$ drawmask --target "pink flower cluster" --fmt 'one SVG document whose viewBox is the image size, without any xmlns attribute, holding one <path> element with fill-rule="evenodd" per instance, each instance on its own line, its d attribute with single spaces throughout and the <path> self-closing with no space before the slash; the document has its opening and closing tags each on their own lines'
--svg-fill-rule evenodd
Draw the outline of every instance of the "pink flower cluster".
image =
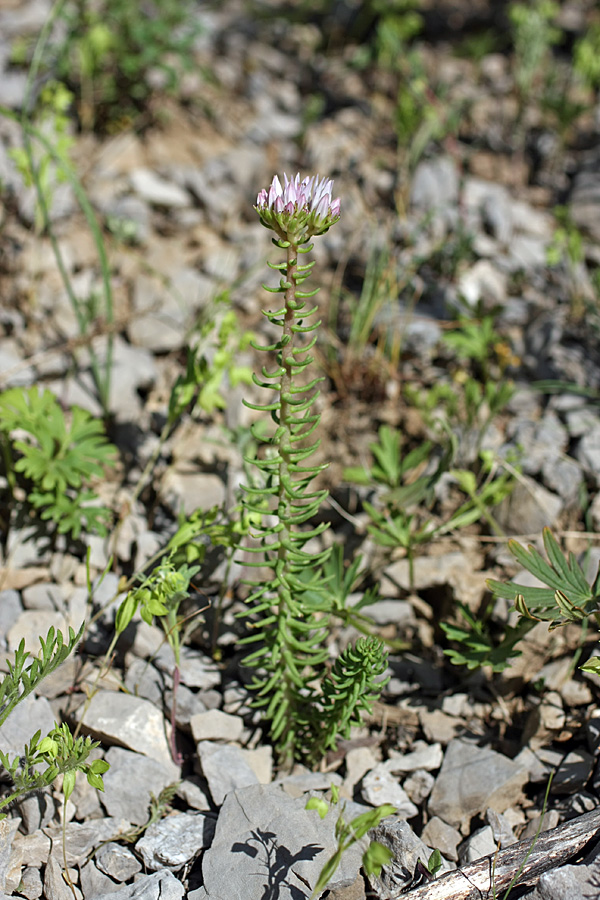
<svg viewBox="0 0 600 900">
<path fill-rule="evenodd" d="M 264 189 L 259 192 L 256 205 L 258 209 L 270 209 L 278 213 L 284 212 L 290 214 L 300 209 L 313 212 L 319 217 L 334 216 L 340 216 L 340 198 L 332 199 L 333 180 L 325 178 L 319 180 L 318 176 L 307 177 L 300 181 L 300 173 L 290 180 L 284 172 L 284 187 L 282 188 L 279 178 L 275 175 L 268 192 Z"/>
<path fill-rule="evenodd" d="M 268 190 L 262 189 L 258 195 L 255 207 L 264 225 L 276 231 L 281 238 L 302 242 L 314 235 L 323 234 L 340 218 L 340 198 L 332 199 L 333 180 L 325 178 L 321 179 L 317 176 L 307 177 L 301 180 L 298 173 L 291 179 L 284 173 L 284 187 L 276 174 Z"/>
</svg>

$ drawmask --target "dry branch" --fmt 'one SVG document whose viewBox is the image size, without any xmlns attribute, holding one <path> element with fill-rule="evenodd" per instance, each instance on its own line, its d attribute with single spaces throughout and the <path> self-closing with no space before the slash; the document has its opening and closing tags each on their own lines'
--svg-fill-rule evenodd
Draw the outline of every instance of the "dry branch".
<svg viewBox="0 0 600 900">
<path fill-rule="evenodd" d="M 419 886 L 406 894 L 394 895 L 394 900 L 398 897 L 409 900 L 480 900 L 494 896 L 501 896 L 500 892 L 506 889 L 521 866 L 524 868 L 515 883 L 522 884 L 533 881 L 545 872 L 563 865 L 578 854 L 586 844 L 596 836 L 600 837 L 600 809 L 595 809 L 575 819 L 562 824 L 549 831 L 541 833 L 538 837 L 521 841 L 503 850 L 498 851 L 495 857 L 485 857 L 446 874 L 427 884 Z"/>
</svg>

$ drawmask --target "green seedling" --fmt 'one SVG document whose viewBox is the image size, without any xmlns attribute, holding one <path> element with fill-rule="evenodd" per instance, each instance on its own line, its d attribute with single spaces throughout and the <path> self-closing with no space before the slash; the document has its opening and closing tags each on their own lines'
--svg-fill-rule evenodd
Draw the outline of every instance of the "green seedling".
<svg viewBox="0 0 600 900">
<path fill-rule="evenodd" d="M 311 900 L 320 894 L 331 880 L 341 861 L 343 855 L 348 849 L 361 840 L 386 817 L 396 813 L 396 808 L 388 804 L 384 804 L 347 822 L 344 817 L 345 804 L 342 807 L 335 828 L 335 835 L 338 842 L 337 849 L 323 867 L 320 873 L 311 895 Z M 387 865 L 393 857 L 392 851 L 376 841 L 371 841 L 364 853 L 362 860 L 365 873 L 378 876 L 383 865 Z M 330 810 L 330 804 L 322 798 L 313 797 L 306 803 L 306 810 L 315 809 L 322 820 Z M 331 791 L 331 807 L 339 802 L 339 789 L 332 784 Z"/>
</svg>

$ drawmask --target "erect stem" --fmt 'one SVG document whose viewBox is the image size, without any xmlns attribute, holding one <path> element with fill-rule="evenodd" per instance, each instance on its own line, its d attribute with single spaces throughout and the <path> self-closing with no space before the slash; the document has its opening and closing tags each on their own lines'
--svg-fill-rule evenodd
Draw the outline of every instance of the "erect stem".
<svg viewBox="0 0 600 900">
<path fill-rule="evenodd" d="M 279 426 L 280 430 L 279 449 L 280 456 L 278 493 L 279 509 L 286 517 L 289 511 L 289 502 L 284 485 L 290 476 L 290 454 L 293 448 L 291 427 L 289 420 L 291 414 L 289 401 L 290 393 L 293 384 L 294 348 L 294 340 L 295 334 L 292 327 L 295 321 L 297 264 L 298 246 L 290 243 L 287 250 L 286 282 L 288 286 L 285 292 L 285 311 L 284 315 L 280 366 L 284 370 L 280 381 L 280 401 Z M 279 559 L 285 562 L 287 555 L 284 545 L 280 545 L 278 552 Z M 287 543 L 289 528 L 285 523 L 280 536 Z"/>
</svg>

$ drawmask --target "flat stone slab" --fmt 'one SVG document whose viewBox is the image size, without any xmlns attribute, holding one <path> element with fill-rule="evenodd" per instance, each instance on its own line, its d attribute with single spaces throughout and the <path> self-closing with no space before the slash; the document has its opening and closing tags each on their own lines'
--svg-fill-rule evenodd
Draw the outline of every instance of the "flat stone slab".
<svg viewBox="0 0 600 900">
<path fill-rule="evenodd" d="M 228 794 L 220 812 L 212 845 L 205 853 L 202 862 L 204 886 L 188 894 L 189 900 L 265 900 L 266 896 L 283 900 L 296 900 L 309 896 L 324 864 L 337 847 L 334 831 L 339 812 L 334 807 L 323 820 L 315 810 L 305 810 L 307 797 L 292 799 L 277 785 L 252 785 Z M 340 866 L 329 885 L 329 889 L 352 884 L 358 875 L 363 850 L 356 844 L 344 855 Z"/>
<path fill-rule="evenodd" d="M 497 752 L 459 738 L 449 742 L 441 769 L 436 779 L 428 804 L 429 812 L 466 834 L 472 817 L 483 812 L 489 807 L 499 814 L 518 802 L 522 788 L 529 779 L 529 773 L 516 762 Z"/>
</svg>

